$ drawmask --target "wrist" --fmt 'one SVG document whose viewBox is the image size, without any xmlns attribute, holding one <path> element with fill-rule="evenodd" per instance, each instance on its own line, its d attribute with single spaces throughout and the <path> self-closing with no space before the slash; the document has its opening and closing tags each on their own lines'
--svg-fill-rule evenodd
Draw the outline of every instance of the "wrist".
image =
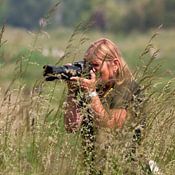
<svg viewBox="0 0 175 175">
<path fill-rule="evenodd" d="M 91 96 L 91 98 L 99 95 L 98 94 L 94 89 L 94 91 L 90 91 L 88 94 L 90 98 Z"/>
</svg>

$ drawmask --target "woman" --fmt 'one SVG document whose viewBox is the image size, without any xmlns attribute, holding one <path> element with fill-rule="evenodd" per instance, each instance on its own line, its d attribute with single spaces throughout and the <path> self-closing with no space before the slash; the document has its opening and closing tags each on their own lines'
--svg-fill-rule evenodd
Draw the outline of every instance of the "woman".
<svg viewBox="0 0 175 175">
<path fill-rule="evenodd" d="M 67 131 L 74 132 L 87 125 L 91 121 L 93 126 L 94 127 L 90 126 L 91 130 L 87 137 L 82 137 L 87 141 L 90 134 L 92 139 L 88 142 L 95 142 L 95 144 L 91 147 L 89 152 L 92 152 L 92 150 L 98 149 L 98 152 L 103 152 L 108 143 L 106 143 L 109 137 L 107 133 L 115 128 L 122 128 L 127 118 L 128 111 L 128 107 L 133 100 L 133 95 L 138 93 L 140 89 L 133 79 L 132 74 L 121 55 L 116 45 L 111 41 L 107 39 L 103 38 L 92 43 L 85 53 L 84 59 L 87 63 L 91 65 L 92 69 L 90 72 L 90 78 L 71 77 L 71 82 L 68 83 L 68 94 L 66 110 L 65 117 L 65 127 Z M 78 98 L 77 88 L 75 87 L 80 87 L 81 95 L 83 92 L 88 108 L 82 106 L 82 98 Z M 98 172 L 102 172 L 102 168 L 104 171 L 104 166 L 102 162 L 100 162 L 101 165 L 97 166 Z M 97 153 L 94 154 L 91 158 L 92 163 L 96 159 L 98 159 Z M 89 116 L 94 116 L 87 120 L 88 117 L 84 117 L 85 113 L 89 113 Z M 86 112 L 81 112 L 84 110 L 81 108 L 86 108 Z M 104 160 L 106 156 L 102 153 Z M 95 138 L 92 135 L 96 135 Z M 85 143 L 85 147 L 88 147 Z M 95 165 L 90 165 L 91 167 Z"/>
<path fill-rule="evenodd" d="M 116 45 L 109 40 L 104 38 L 96 41 L 89 47 L 85 54 L 84 58 L 92 67 L 90 74 L 91 75 L 90 79 L 75 77 L 70 78 L 73 82 L 77 81 L 77 83 L 81 88 L 85 92 L 91 97 L 91 107 L 96 117 L 94 118 L 99 125 L 111 128 L 118 126 L 120 128 L 122 127 L 126 118 L 127 112 L 126 106 L 127 108 L 126 100 L 131 99 L 131 93 L 134 87 L 135 83 L 133 85 L 133 77 L 128 67 L 123 59 L 120 54 L 118 49 Z M 80 116 L 79 109 L 77 108 L 77 104 L 74 99 L 75 92 L 70 83 L 69 82 L 68 89 L 68 95 L 67 104 L 68 102 L 65 118 L 65 126 L 67 130 L 72 132 L 79 128 L 81 124 L 82 119 Z M 108 99 L 107 96 L 112 93 L 109 91 L 113 91 L 114 94 L 113 98 Z M 115 99 L 117 94 L 121 98 Z M 114 92 L 118 87 L 119 92 Z"/>
</svg>

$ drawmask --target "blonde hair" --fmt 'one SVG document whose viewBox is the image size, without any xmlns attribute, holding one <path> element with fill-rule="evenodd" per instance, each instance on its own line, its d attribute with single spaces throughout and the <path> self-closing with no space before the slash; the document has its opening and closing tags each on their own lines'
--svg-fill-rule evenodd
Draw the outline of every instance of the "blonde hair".
<svg viewBox="0 0 175 175">
<path fill-rule="evenodd" d="M 121 54 L 118 48 L 113 42 L 108 39 L 104 38 L 101 38 L 90 45 L 90 46 L 87 50 L 85 54 L 85 60 L 91 60 L 97 58 L 103 61 L 111 61 L 115 59 L 118 59 L 119 63 L 119 69 L 116 79 L 118 84 L 122 84 L 124 81 L 124 80 L 129 78 L 130 80 L 132 77 L 132 76 L 131 72 L 128 67 L 121 55 Z"/>
</svg>

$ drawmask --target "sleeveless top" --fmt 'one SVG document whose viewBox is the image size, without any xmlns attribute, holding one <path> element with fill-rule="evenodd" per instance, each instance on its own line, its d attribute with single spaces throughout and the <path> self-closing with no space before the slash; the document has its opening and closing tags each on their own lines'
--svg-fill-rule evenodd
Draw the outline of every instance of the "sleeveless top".
<svg viewBox="0 0 175 175">
<path fill-rule="evenodd" d="M 102 103 L 105 109 L 109 114 L 110 117 L 110 110 L 115 109 L 126 109 L 127 111 L 127 115 L 126 120 L 124 124 L 124 130 L 130 130 L 134 131 L 138 124 L 142 123 L 143 118 L 145 117 L 141 114 L 142 112 L 142 107 L 141 107 L 143 100 L 144 96 L 142 92 L 141 88 L 136 81 L 132 80 L 131 82 L 127 80 L 120 85 L 114 84 L 114 86 L 108 90 L 108 92 L 102 96 L 99 95 Z M 112 129 L 99 126 L 97 126 L 97 138 L 96 140 L 99 145 L 106 147 L 108 141 L 109 144 L 110 140 L 111 132 L 115 132 L 118 133 L 122 132 L 123 128 L 121 129 L 116 128 Z M 126 122 L 127 124 L 126 128 L 125 126 Z M 133 137 L 132 134 L 131 137 Z"/>
<path fill-rule="evenodd" d="M 141 90 L 140 86 L 135 82 L 137 81 L 131 80 L 126 80 L 126 81 L 119 85 L 118 84 L 114 84 L 106 93 L 107 94 L 100 95 L 101 94 L 97 91 L 99 94 L 101 100 L 103 105 L 108 112 L 111 109 L 122 109 L 120 108 L 126 109 L 133 103 L 134 103 L 136 99 L 138 100 L 142 100 L 140 99 L 141 95 Z"/>
</svg>

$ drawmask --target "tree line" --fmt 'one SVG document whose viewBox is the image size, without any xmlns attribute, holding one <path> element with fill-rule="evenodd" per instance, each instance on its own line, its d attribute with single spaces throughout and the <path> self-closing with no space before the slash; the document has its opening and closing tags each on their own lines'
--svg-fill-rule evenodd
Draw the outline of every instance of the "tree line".
<svg viewBox="0 0 175 175">
<path fill-rule="evenodd" d="M 57 8 L 54 9 L 54 4 L 58 2 L 57 0 L 44 0 L 40 1 L 34 0 L 0 0 L 0 22 L 6 21 L 7 24 L 18 27 L 22 27 L 30 29 L 34 29 L 38 27 L 39 20 L 48 14 L 50 8 L 53 8 L 55 11 L 53 17 L 54 21 L 50 26 L 56 26 L 61 25 L 65 26 L 72 27 L 80 22 L 85 20 L 93 25 L 91 26 L 100 30 L 106 31 L 117 32 L 119 31 L 128 32 L 134 30 L 138 30 L 145 31 L 151 28 L 159 26 L 162 23 L 166 28 L 175 26 L 175 0 L 114 0 L 95 0 L 97 1 L 91 0 L 86 1 L 82 0 L 65 0 L 61 1 Z"/>
</svg>

